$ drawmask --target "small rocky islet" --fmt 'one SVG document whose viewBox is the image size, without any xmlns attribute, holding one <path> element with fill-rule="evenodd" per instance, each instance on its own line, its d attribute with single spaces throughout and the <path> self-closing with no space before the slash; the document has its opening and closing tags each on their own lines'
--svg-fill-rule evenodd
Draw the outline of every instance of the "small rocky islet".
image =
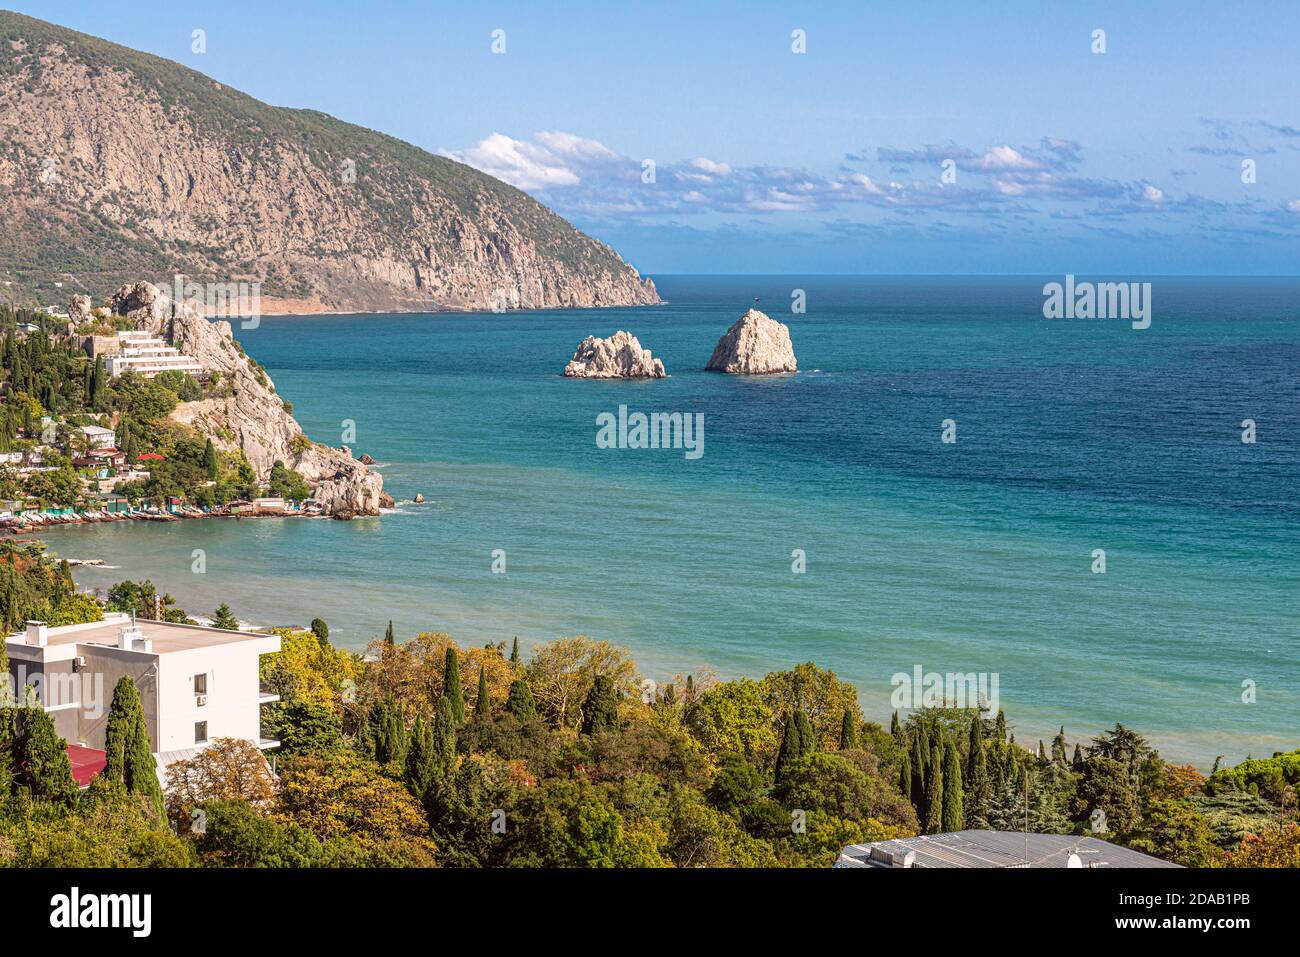
<svg viewBox="0 0 1300 957">
<path fill-rule="evenodd" d="M 752 307 L 726 330 L 717 343 L 705 369 L 734 375 L 764 375 L 796 373 L 797 364 L 788 327 Z M 563 373 L 566 378 L 662 378 L 667 376 L 662 360 L 654 358 L 650 350 L 642 347 L 637 337 L 621 329 L 606 339 L 590 336 L 581 341 Z"/>
</svg>

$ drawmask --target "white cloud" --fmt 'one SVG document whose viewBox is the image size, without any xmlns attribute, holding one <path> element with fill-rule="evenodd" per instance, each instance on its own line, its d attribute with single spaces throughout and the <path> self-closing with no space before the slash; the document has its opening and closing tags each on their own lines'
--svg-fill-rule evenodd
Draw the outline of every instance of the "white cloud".
<svg viewBox="0 0 1300 957">
<path fill-rule="evenodd" d="M 699 157 L 691 161 L 691 166 L 708 174 L 721 176 L 725 176 L 731 174 L 732 170 L 731 166 L 725 163 L 716 162 L 705 157 Z"/>
<path fill-rule="evenodd" d="M 1288 201 L 1286 206 L 1287 210 L 1293 213 L 1300 213 L 1300 199 Z"/>
<path fill-rule="evenodd" d="M 1164 195 L 1162 190 L 1149 184 L 1143 186 L 1142 196 L 1144 200 L 1154 203 L 1160 203 L 1164 201 Z"/>
<path fill-rule="evenodd" d="M 473 167 L 524 190 L 541 189 L 552 187 L 575 186 L 581 181 L 580 176 L 566 164 L 563 158 L 546 146 L 517 140 L 499 133 L 493 133 L 474 146 L 462 151 L 439 151 L 445 156 Z"/>
<path fill-rule="evenodd" d="M 998 172 L 1032 170 L 1041 168 L 1041 164 L 1027 157 L 1008 145 L 1000 145 L 988 150 L 984 155 L 974 162 L 975 168 L 988 172 Z"/>
<path fill-rule="evenodd" d="M 587 159 L 618 159 L 618 154 L 598 141 L 559 131 L 541 131 L 534 136 L 536 140 L 556 154 Z"/>
</svg>

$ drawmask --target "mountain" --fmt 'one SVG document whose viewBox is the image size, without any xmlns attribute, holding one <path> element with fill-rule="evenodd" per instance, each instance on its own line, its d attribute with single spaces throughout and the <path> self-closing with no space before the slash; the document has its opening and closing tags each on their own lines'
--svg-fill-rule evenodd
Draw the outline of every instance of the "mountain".
<svg viewBox="0 0 1300 957">
<path fill-rule="evenodd" d="M 610 306 L 659 303 L 655 287 L 615 254 L 519 190 L 462 164 L 316 111 L 272 107 L 176 63 L 18 14 L 0 11 L 0 266 L 0 298 L 62 303 L 73 292 L 101 299 L 128 279 L 143 277 L 168 285 L 177 273 L 201 282 L 260 282 L 263 312 L 364 311 Z"/>
</svg>

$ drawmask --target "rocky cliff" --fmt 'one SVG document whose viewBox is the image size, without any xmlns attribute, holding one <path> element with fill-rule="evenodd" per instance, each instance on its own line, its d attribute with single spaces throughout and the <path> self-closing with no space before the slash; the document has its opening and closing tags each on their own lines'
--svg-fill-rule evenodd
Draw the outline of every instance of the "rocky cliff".
<svg viewBox="0 0 1300 957">
<path fill-rule="evenodd" d="M 730 327 L 719 340 L 706 366 L 707 370 L 733 374 L 754 375 L 797 372 L 797 364 L 788 327 L 756 309 L 750 309 Z"/>
<path fill-rule="evenodd" d="M 588 337 L 581 342 L 563 373 L 565 377 L 598 378 L 664 378 L 666 374 L 662 360 L 653 357 L 651 351 L 642 347 L 638 339 L 628 332 L 620 330 L 607 338 Z"/>
<path fill-rule="evenodd" d="M 271 107 L 181 65 L 18 14 L 0 11 L 0 271 L 14 296 L 55 301 L 54 286 L 104 297 L 128 276 L 169 284 L 178 272 L 204 282 L 260 281 L 264 312 L 473 310 L 653 304 L 659 301 L 653 285 L 619 257 L 522 192 L 469 167 L 314 111 Z"/>
<path fill-rule="evenodd" d="M 248 358 L 235 340 L 229 322 L 207 320 L 198 309 L 182 303 L 176 306 L 166 292 L 144 281 L 122 286 L 109 301 L 112 313 L 131 319 L 135 328 L 153 332 L 198 360 L 209 375 L 215 374 L 229 396 L 179 404 L 171 418 L 199 429 L 221 449 L 242 450 L 263 481 L 277 459 L 302 474 L 328 512 L 338 518 L 378 513 L 380 506 L 393 504 L 382 488 L 382 477 L 354 458 L 348 448 L 336 449 L 310 442 L 278 396 L 268 375 Z"/>
</svg>

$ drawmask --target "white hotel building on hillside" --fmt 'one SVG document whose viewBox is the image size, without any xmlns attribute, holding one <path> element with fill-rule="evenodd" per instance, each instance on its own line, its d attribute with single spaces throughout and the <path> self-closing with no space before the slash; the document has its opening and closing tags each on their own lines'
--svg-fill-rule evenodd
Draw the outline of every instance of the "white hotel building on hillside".
<svg viewBox="0 0 1300 957">
<path fill-rule="evenodd" d="M 119 347 L 117 352 L 108 355 L 105 360 L 106 369 L 111 377 L 116 377 L 129 369 L 151 379 L 160 372 L 173 370 L 191 373 L 202 372 L 202 366 L 197 360 L 168 345 L 161 339 L 146 331 L 131 330 L 118 332 Z"/>
<path fill-rule="evenodd" d="M 105 746 L 105 732 L 114 688 L 123 676 L 131 677 L 138 688 L 160 774 L 170 761 L 189 756 L 217 737 L 243 738 L 266 750 L 280 744 L 260 737 L 261 706 L 279 699 L 260 690 L 259 656 L 281 651 L 281 638 L 272 634 L 233 631 L 148 620 L 133 621 L 128 615 L 109 613 L 103 621 L 55 627 L 28 621 L 26 631 L 6 638 L 11 688 L 21 698 L 25 686 L 32 685 L 39 701 L 54 720 L 57 733 L 70 744 L 101 751 Z"/>
</svg>

